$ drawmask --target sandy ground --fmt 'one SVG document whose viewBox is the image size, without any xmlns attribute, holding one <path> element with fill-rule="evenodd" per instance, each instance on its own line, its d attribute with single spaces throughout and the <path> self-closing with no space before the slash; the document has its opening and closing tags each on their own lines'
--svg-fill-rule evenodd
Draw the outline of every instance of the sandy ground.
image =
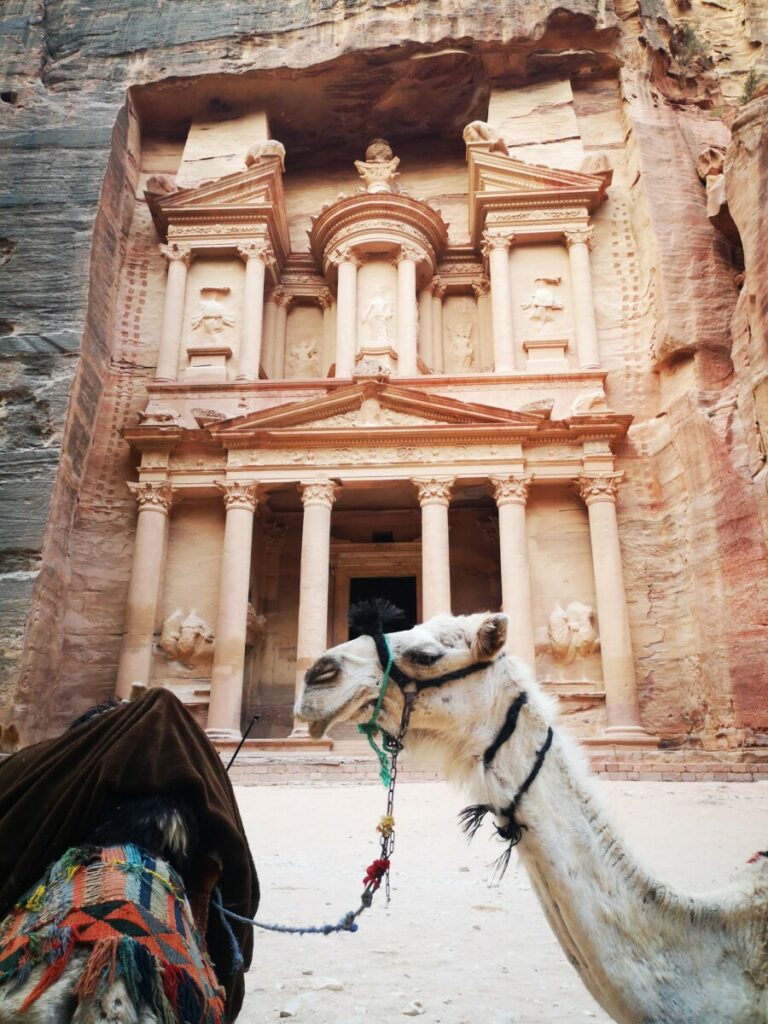
<svg viewBox="0 0 768 1024">
<path fill-rule="evenodd" d="M 258 1024 L 282 1018 L 315 1024 L 383 1024 L 415 1016 L 426 1024 L 559 1024 L 611 1020 L 588 995 L 551 934 L 522 869 L 514 858 L 501 884 L 489 885 L 489 863 L 499 850 L 487 825 L 469 847 L 456 826 L 456 812 L 467 802 L 445 783 L 401 784 L 397 796 L 397 847 L 393 862 L 393 892 L 389 910 L 380 892 L 356 934 L 296 937 L 257 932 L 253 965 L 248 978 L 243 1024 Z M 262 885 L 261 920 L 308 924 L 334 922 L 357 905 L 363 871 L 376 854 L 376 826 L 386 796 L 379 786 L 328 788 L 239 788 L 238 794 Z M 768 844 L 768 784 L 602 782 L 602 791 L 629 846 L 660 878 L 696 892 L 723 885 L 750 854 Z"/>
</svg>

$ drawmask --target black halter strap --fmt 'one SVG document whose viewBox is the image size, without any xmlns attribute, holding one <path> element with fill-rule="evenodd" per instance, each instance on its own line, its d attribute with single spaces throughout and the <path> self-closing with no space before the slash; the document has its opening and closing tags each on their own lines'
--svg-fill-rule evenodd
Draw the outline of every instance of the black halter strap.
<svg viewBox="0 0 768 1024">
<path fill-rule="evenodd" d="M 422 679 L 409 676 L 405 673 L 392 661 L 390 668 L 390 678 L 402 688 L 409 688 L 414 689 L 418 692 L 428 688 L 441 686 L 446 683 L 467 677 L 490 666 L 494 662 L 486 660 L 475 663 L 437 677 Z M 383 633 L 378 632 L 371 635 L 375 644 L 381 668 L 385 671 L 389 661 L 389 650 Z"/>
</svg>

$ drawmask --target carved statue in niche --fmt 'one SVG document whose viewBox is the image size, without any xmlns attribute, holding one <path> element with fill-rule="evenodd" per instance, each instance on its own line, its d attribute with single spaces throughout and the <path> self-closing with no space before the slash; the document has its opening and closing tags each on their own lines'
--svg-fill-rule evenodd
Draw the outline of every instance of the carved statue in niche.
<svg viewBox="0 0 768 1024">
<path fill-rule="evenodd" d="M 551 613 L 546 628 L 538 631 L 536 646 L 537 655 L 549 656 L 560 669 L 571 665 L 578 660 L 586 658 L 600 650 L 600 642 L 595 629 L 595 611 L 590 605 L 577 601 L 572 601 L 564 608 L 558 599 Z"/>
<path fill-rule="evenodd" d="M 399 158 L 395 157 L 389 143 L 385 139 L 377 138 L 372 140 L 366 150 L 365 161 L 355 161 L 355 167 L 362 179 L 367 193 L 395 193 L 401 191 L 396 180 L 399 176 L 397 169 L 399 165 Z"/>
<path fill-rule="evenodd" d="M 246 632 L 246 646 L 255 649 L 259 649 L 263 644 L 267 635 L 267 622 L 266 617 L 262 614 L 258 614 L 249 600 L 247 607 Z"/>
<path fill-rule="evenodd" d="M 475 364 L 474 332 L 475 326 L 471 319 L 464 319 L 457 323 L 445 325 L 448 343 L 449 360 L 453 367 L 460 369 L 469 369 Z M 470 304 L 464 301 L 464 309 L 465 315 L 469 315 L 467 308 Z"/>
<path fill-rule="evenodd" d="M 231 292 L 228 287 L 205 287 L 200 289 L 201 296 L 199 313 L 192 321 L 192 330 L 201 332 L 205 344 L 222 348 L 226 343 L 225 339 L 228 332 L 234 325 L 234 319 L 228 315 L 224 306 L 220 300 Z"/>
<path fill-rule="evenodd" d="M 367 328 L 367 343 L 376 347 L 388 347 L 392 340 L 392 330 L 391 326 L 394 313 L 393 305 L 383 288 L 379 287 L 375 293 L 362 320 Z"/>
<path fill-rule="evenodd" d="M 293 346 L 287 357 L 287 369 L 292 376 L 306 377 L 317 376 L 319 372 L 318 351 L 316 343 L 309 339 L 304 339 Z"/>
<path fill-rule="evenodd" d="M 177 609 L 163 622 L 159 643 L 160 648 L 173 660 L 177 661 L 186 668 L 195 669 L 212 658 L 214 646 L 214 634 L 203 618 L 193 609 L 185 615 L 181 609 Z"/>
<path fill-rule="evenodd" d="M 492 125 L 486 122 L 477 120 L 469 123 L 464 129 L 462 136 L 465 143 L 485 142 L 490 144 L 490 152 L 499 152 L 505 155 L 509 155 L 507 145 L 500 132 Z"/>
<path fill-rule="evenodd" d="M 530 310 L 529 317 L 532 321 L 537 321 L 539 325 L 539 331 L 543 330 L 545 324 L 555 319 L 555 314 L 564 308 L 562 302 L 557 298 L 554 289 L 561 285 L 561 277 L 537 277 L 534 281 L 534 289 L 529 300 L 521 305 L 521 309 Z"/>
</svg>

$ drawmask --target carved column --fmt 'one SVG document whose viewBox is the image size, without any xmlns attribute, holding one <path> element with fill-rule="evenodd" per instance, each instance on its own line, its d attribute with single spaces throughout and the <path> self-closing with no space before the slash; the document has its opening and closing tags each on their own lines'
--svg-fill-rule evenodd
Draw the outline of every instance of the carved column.
<svg viewBox="0 0 768 1024">
<path fill-rule="evenodd" d="M 287 319 L 288 311 L 294 298 L 281 288 L 276 288 L 272 294 L 276 307 L 274 337 L 274 361 L 276 377 L 281 379 L 285 377 L 285 366 L 287 339 Z"/>
<path fill-rule="evenodd" d="M 335 499 L 337 486 L 330 481 L 299 484 L 304 508 L 302 530 L 295 695 L 298 700 L 306 671 L 327 648 L 328 603 L 329 590 L 331 510 Z M 307 724 L 294 722 L 292 738 L 300 738 L 308 736 Z"/>
<path fill-rule="evenodd" d="M 162 570 L 167 540 L 168 515 L 173 499 L 173 490 L 168 482 L 157 483 L 129 483 L 128 488 L 137 500 L 139 510 L 134 545 L 133 559 L 127 599 L 123 640 L 118 664 L 116 693 L 119 698 L 129 698 L 133 682 L 149 683 L 153 643 Z"/>
<path fill-rule="evenodd" d="M 507 649 L 533 667 L 535 663 L 534 632 L 526 523 L 526 506 L 530 482 L 524 477 L 513 475 L 491 477 L 499 518 L 499 536 L 503 611 L 510 616 Z"/>
<path fill-rule="evenodd" d="M 478 363 L 480 367 L 485 366 L 483 353 L 487 353 L 492 347 L 492 339 L 488 335 L 487 325 L 488 319 L 486 310 L 490 297 L 490 284 L 487 278 L 482 278 L 479 282 L 473 283 L 472 288 L 477 304 L 477 315 L 479 342 Z"/>
<path fill-rule="evenodd" d="M 607 714 L 607 735 L 611 733 L 648 738 L 640 724 L 638 700 L 615 505 L 620 474 L 579 475 L 578 482 L 581 496 L 588 508 L 590 534 Z"/>
<path fill-rule="evenodd" d="M 156 380 L 175 381 L 178 375 L 179 351 L 182 331 L 187 277 L 187 271 L 192 259 L 192 252 L 189 246 L 174 242 L 159 247 L 168 262 L 165 302 L 157 366 L 155 376 Z"/>
<path fill-rule="evenodd" d="M 434 366 L 434 355 L 432 315 L 433 301 L 431 286 L 427 285 L 420 290 L 418 305 L 419 322 L 418 326 L 419 342 L 419 353 L 423 361 L 431 370 Z"/>
<path fill-rule="evenodd" d="M 418 491 L 418 497 L 421 509 L 422 573 L 422 618 L 426 620 L 440 613 L 451 613 L 449 530 L 448 512 L 451 492 L 455 477 L 439 479 L 434 478 L 412 479 Z"/>
<path fill-rule="evenodd" d="M 276 359 L 276 351 L 275 334 L 277 315 L 277 308 L 274 289 L 265 296 L 262 335 L 262 361 L 268 376 L 273 379 L 279 376 L 275 365 Z"/>
<path fill-rule="evenodd" d="M 333 352 L 334 346 L 333 319 L 333 294 L 329 288 L 323 288 L 318 297 L 318 302 L 323 313 L 323 341 L 321 349 L 319 372 L 321 376 L 327 374 L 329 361 L 335 358 L 329 354 Z"/>
<path fill-rule="evenodd" d="M 398 335 L 398 348 L 397 375 L 408 377 L 417 375 L 417 324 L 416 269 L 420 254 L 415 250 L 403 246 L 396 258 L 398 277 L 398 300 L 397 313 Z"/>
<path fill-rule="evenodd" d="M 216 483 L 224 497 L 226 516 L 221 567 L 219 596 L 210 697 L 206 730 L 214 739 L 239 739 L 245 657 L 249 587 L 251 571 L 251 555 L 254 515 L 259 499 L 258 484 L 244 482 Z"/>
<path fill-rule="evenodd" d="M 565 232 L 565 240 L 568 247 L 576 345 L 579 365 L 583 369 L 599 367 L 600 363 L 592 286 L 590 259 L 590 252 L 593 236 L 593 229 L 587 228 Z"/>
<path fill-rule="evenodd" d="M 246 271 L 245 276 L 244 301 L 237 380 L 242 381 L 258 381 L 261 358 L 265 278 L 267 266 L 275 262 L 271 247 L 265 242 L 252 242 L 238 248 L 238 255 L 245 261 Z"/>
<path fill-rule="evenodd" d="M 336 348 L 335 361 L 335 377 L 345 378 L 353 376 L 357 346 L 357 271 L 361 261 L 351 249 L 336 250 L 330 259 L 338 266 Z"/>
<path fill-rule="evenodd" d="M 495 371 L 499 373 L 509 373 L 515 371 L 514 335 L 509 260 L 509 253 L 512 241 L 511 236 L 492 235 L 486 232 L 484 236 L 483 254 L 488 258 L 490 279 Z"/>
<path fill-rule="evenodd" d="M 446 289 L 437 277 L 432 280 L 431 287 L 433 299 L 432 310 L 432 351 L 433 369 L 441 371 L 444 367 L 442 302 Z"/>
</svg>

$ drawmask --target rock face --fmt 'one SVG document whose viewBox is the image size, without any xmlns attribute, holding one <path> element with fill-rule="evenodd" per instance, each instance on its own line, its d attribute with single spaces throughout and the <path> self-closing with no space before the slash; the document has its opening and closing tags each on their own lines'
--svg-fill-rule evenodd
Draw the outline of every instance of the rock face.
<svg viewBox="0 0 768 1024">
<path fill-rule="evenodd" d="M 628 340 L 606 349 L 610 405 L 636 416 L 621 455 L 628 480 L 618 508 L 643 722 L 668 743 L 731 746 L 760 741 L 768 731 L 766 536 L 768 529 L 768 282 L 764 193 L 768 185 L 768 99 L 761 95 L 768 21 L 758 0 L 733 0 L 728 12 L 705 4 L 583 0 L 463 3 L 386 0 L 310 5 L 295 0 L 256 6 L 246 0 L 164 6 L 133 0 L 130 19 L 110 1 L 10 0 L 1 14 L 4 77 L 0 90 L 0 144 L 3 148 L 0 341 L 2 528 L 0 539 L 0 724 L 32 739 L 58 728 L 78 708 L 112 690 L 137 512 L 123 482 L 134 476 L 130 453 L 119 432 L 146 403 L 142 387 L 154 368 L 140 328 L 142 311 L 154 301 L 160 256 L 150 268 L 128 236 L 150 172 L 163 192 L 190 124 L 203 140 L 207 121 L 226 119 L 260 98 L 274 105 L 273 132 L 291 154 L 322 167 L 325 150 L 358 152 L 360 140 L 395 133 L 404 144 L 486 119 L 492 89 L 551 82 L 551 102 L 509 108 L 509 127 L 519 159 L 560 165 L 578 135 L 581 159 L 601 158 L 620 168 L 612 197 L 612 236 L 593 255 L 600 335 Z M 739 239 L 712 226 L 697 163 L 701 151 L 725 146 L 724 197 Z M 151 161 L 138 162 L 141 131 L 160 139 Z M 524 128 L 537 122 L 543 135 L 529 144 Z M 209 157 L 200 141 L 200 178 Z M 146 248 L 153 228 L 145 216 Z"/>
</svg>

